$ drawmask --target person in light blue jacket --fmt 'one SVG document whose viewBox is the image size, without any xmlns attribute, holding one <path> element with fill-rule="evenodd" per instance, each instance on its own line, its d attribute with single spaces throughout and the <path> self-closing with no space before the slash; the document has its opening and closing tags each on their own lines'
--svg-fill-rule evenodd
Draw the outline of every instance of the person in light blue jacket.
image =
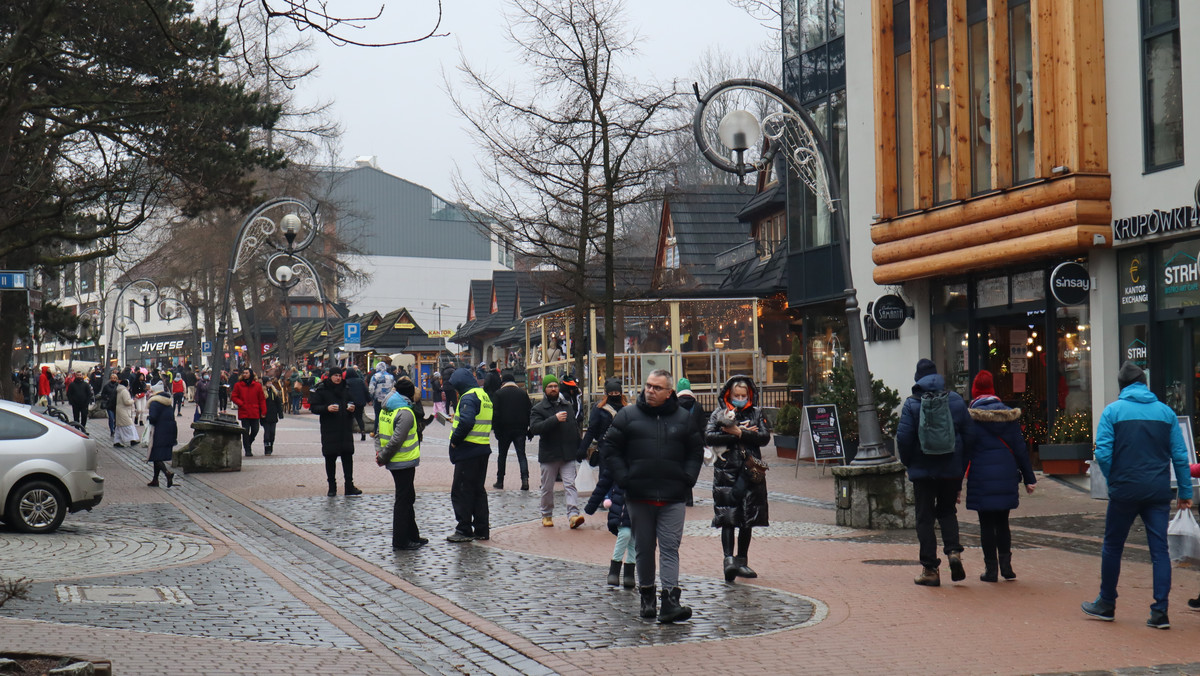
<svg viewBox="0 0 1200 676">
<path fill-rule="evenodd" d="M 1107 482 L 1109 495 L 1102 552 L 1100 593 L 1095 601 L 1082 603 L 1083 612 L 1096 619 L 1113 621 L 1123 547 L 1135 517 L 1140 517 L 1145 527 L 1153 568 L 1153 602 L 1147 626 L 1169 630 L 1168 599 L 1171 583 L 1171 566 L 1168 553 L 1167 534 L 1171 499 L 1170 466 L 1178 478 L 1178 509 L 1190 509 L 1192 494 L 1187 450 L 1175 413 L 1147 388 L 1145 372 L 1131 361 L 1125 361 L 1118 374 L 1119 399 L 1105 408 L 1100 418 L 1096 438 L 1096 460 Z"/>
</svg>

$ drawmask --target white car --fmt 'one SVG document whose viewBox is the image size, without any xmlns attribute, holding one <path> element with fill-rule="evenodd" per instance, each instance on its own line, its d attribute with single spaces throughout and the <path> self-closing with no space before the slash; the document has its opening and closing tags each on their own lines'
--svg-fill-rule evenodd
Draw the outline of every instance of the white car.
<svg viewBox="0 0 1200 676">
<path fill-rule="evenodd" d="M 27 405 L 0 400 L 0 516 L 15 530 L 28 533 L 51 533 L 60 526 L 67 513 L 91 509 L 100 503 L 103 496 L 104 479 L 96 473 L 98 462 L 97 442 L 69 424 L 33 410 Z"/>
</svg>

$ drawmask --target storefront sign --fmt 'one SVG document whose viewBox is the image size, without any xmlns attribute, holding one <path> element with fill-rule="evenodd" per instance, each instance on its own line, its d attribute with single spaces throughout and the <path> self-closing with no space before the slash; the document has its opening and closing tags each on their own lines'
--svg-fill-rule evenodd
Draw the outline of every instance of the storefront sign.
<svg viewBox="0 0 1200 676">
<path fill-rule="evenodd" d="M 1079 263 L 1068 261 L 1057 266 L 1051 274 L 1050 283 L 1051 293 L 1058 302 L 1063 305 L 1078 305 L 1086 303 L 1090 289 L 1090 276 L 1087 269 Z"/>
<path fill-rule="evenodd" d="M 1113 235 L 1116 243 L 1163 237 L 1176 233 L 1200 228 L 1200 182 L 1198 182 L 1194 192 L 1194 205 L 1178 207 L 1168 211 L 1158 210 L 1145 214 L 1113 220 Z"/>
<path fill-rule="evenodd" d="M 907 316 L 907 305 L 900 296 L 893 294 L 888 294 L 880 297 L 874 301 L 871 310 L 872 317 L 881 329 L 890 331 L 898 329 L 903 325 Z"/>
<path fill-rule="evenodd" d="M 1142 263 L 1138 256 L 1133 256 L 1122 271 L 1122 282 L 1120 292 L 1120 304 L 1123 311 L 1129 306 L 1138 306 L 1148 303 L 1148 293 L 1146 281 L 1142 269 Z M 1145 310 L 1139 306 L 1138 310 Z"/>
<path fill-rule="evenodd" d="M 804 426 L 811 437 L 813 456 L 815 460 L 827 460 L 844 458 L 844 447 L 839 424 L 837 409 L 835 405 L 810 405 L 804 407 Z"/>
<path fill-rule="evenodd" d="M 1145 369 L 1148 359 L 1148 351 L 1145 343 L 1141 339 L 1136 339 L 1125 348 L 1125 360 L 1131 360 L 1140 367 Z"/>
<path fill-rule="evenodd" d="M 1010 358 L 1010 371 L 1015 374 L 1023 374 L 1028 373 L 1028 358 L 1024 357 L 1018 358 Z"/>
<path fill-rule="evenodd" d="M 158 352 L 181 349 L 186 341 L 182 339 L 178 340 L 153 342 L 143 342 L 140 348 L 141 353 Z"/>
</svg>

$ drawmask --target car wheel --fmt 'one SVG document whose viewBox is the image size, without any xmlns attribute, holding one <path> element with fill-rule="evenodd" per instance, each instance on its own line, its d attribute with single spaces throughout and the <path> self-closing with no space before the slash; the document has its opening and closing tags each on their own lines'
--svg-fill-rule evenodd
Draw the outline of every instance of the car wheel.
<svg viewBox="0 0 1200 676">
<path fill-rule="evenodd" d="M 16 530 L 27 533 L 50 533 L 57 529 L 63 521 L 68 510 L 68 505 L 60 488 L 46 481 L 36 480 L 19 485 L 10 495 L 6 509 L 6 515 L 11 526 Z"/>
</svg>

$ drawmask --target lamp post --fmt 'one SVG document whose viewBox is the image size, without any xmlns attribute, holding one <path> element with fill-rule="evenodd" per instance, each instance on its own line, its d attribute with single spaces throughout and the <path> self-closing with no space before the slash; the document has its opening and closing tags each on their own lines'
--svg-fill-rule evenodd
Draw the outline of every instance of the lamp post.
<svg viewBox="0 0 1200 676">
<path fill-rule="evenodd" d="M 142 301 L 135 303 L 141 307 L 148 308 L 153 304 L 157 303 L 160 295 L 159 289 L 156 283 L 149 279 L 139 278 L 132 281 L 123 286 L 117 296 L 112 315 L 106 352 L 111 348 L 116 327 L 122 312 L 122 300 L 126 293 L 132 289 L 137 294 L 141 295 Z M 118 359 L 118 368 L 125 357 L 124 328 L 122 328 L 122 342 L 117 350 L 113 350 L 114 358 Z M 133 321 L 132 316 L 128 320 Z M 140 336 L 140 325 L 138 329 Z"/>
<path fill-rule="evenodd" d="M 850 250 L 850 235 L 843 214 L 839 181 L 826 140 L 809 114 L 798 102 L 777 86 L 756 79 L 732 79 L 717 84 L 702 96 L 694 86 L 699 102 L 693 121 L 693 133 L 703 155 L 717 168 L 744 177 L 748 171 L 761 171 L 769 167 L 775 153 L 783 149 L 789 167 L 826 206 L 833 217 L 836 231 L 841 239 L 840 249 L 846 285 L 845 299 L 856 392 L 860 446 L 852 465 L 879 465 L 895 462 L 890 449 L 884 444 L 870 377 L 858 299 L 853 283 Z M 747 92 L 765 97 L 782 109 L 771 113 L 761 123 L 750 111 L 734 110 L 723 116 L 716 130 L 721 144 L 735 154 L 736 162 L 716 151 L 706 136 L 709 106 L 720 94 Z M 765 135 L 770 141 L 768 150 L 757 163 L 747 165 L 743 155 Z"/>
<path fill-rule="evenodd" d="M 275 249 L 275 253 L 266 259 L 265 270 L 268 282 L 284 291 L 285 302 L 290 289 L 302 284 L 311 287 L 324 307 L 326 301 L 321 283 L 314 266 L 300 254 L 312 244 L 318 230 L 315 211 L 299 200 L 291 197 L 281 197 L 266 201 L 247 214 L 235 238 L 231 251 L 222 297 L 225 302 L 225 312 L 219 323 L 214 343 L 213 376 L 214 386 L 210 387 L 201 420 L 206 423 L 218 423 L 218 389 L 220 385 L 220 375 L 225 366 L 224 356 L 227 349 L 232 352 L 232 346 L 226 346 L 228 331 L 231 321 L 230 292 L 234 273 L 257 257 L 265 246 Z M 285 243 L 281 246 L 276 237 L 281 234 Z"/>
</svg>

